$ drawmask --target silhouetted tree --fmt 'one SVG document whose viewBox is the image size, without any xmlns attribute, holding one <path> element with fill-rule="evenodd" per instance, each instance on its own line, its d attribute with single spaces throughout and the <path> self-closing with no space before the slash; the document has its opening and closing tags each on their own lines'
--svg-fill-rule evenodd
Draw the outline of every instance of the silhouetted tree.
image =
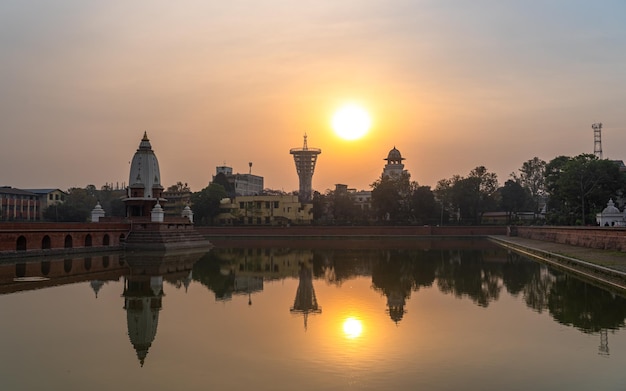
<svg viewBox="0 0 626 391">
<path fill-rule="evenodd" d="M 208 225 L 213 224 L 213 220 L 220 212 L 220 201 L 225 198 L 227 198 L 227 193 L 221 184 L 212 183 L 199 192 L 192 193 L 191 199 L 194 212 L 194 220 L 200 225 Z"/>
</svg>

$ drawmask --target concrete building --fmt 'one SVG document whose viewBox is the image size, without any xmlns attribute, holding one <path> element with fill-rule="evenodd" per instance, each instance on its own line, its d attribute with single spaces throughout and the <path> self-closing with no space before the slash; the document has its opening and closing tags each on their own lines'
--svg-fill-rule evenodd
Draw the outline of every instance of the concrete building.
<svg viewBox="0 0 626 391">
<path fill-rule="evenodd" d="M 165 190 L 163 193 L 163 197 L 167 200 L 167 204 L 163 205 L 164 212 L 166 216 L 181 216 L 183 210 L 191 204 L 191 191 L 187 189 L 182 190 L 175 190 L 177 191 Z"/>
<path fill-rule="evenodd" d="M 299 180 L 299 198 L 300 202 L 305 203 L 311 202 L 313 189 L 312 188 L 312 180 L 318 155 L 321 154 L 321 149 L 313 148 L 308 148 L 307 141 L 307 136 L 305 133 L 303 148 L 292 148 L 289 153 L 293 155 Z"/>
<path fill-rule="evenodd" d="M 244 225 L 271 225 L 310 224 L 313 218 L 312 209 L 312 204 L 301 204 L 297 196 L 291 195 L 263 195 L 259 196 L 243 196 L 235 197 L 232 201 L 226 198 L 219 207 L 224 211 L 216 217 L 220 224 L 229 225 L 239 224 Z"/>
<path fill-rule="evenodd" d="M 234 192 L 234 194 L 228 194 L 232 197 L 237 196 L 249 196 L 262 194 L 264 187 L 264 178 L 261 176 L 251 174 L 251 172 L 247 174 L 241 174 L 239 173 L 233 174 L 233 168 L 226 166 L 218 166 L 216 169 L 216 174 L 223 174 L 226 178 Z M 248 163 L 251 171 L 252 163 Z M 216 179 L 214 175 L 213 180 Z"/>
<path fill-rule="evenodd" d="M 7 186 L 2 186 L 0 189 L 0 221 L 41 221 L 41 202 L 39 196 L 32 192 Z"/>
<path fill-rule="evenodd" d="M 59 204 L 64 202 L 67 195 L 67 193 L 59 189 L 23 189 L 36 194 L 39 198 L 41 207 L 40 210 L 40 219 L 43 219 L 43 213 L 48 207 Z"/>
</svg>

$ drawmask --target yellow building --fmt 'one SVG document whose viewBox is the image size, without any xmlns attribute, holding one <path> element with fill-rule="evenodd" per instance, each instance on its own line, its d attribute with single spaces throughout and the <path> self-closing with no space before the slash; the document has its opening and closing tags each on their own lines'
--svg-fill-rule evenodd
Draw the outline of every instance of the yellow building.
<svg viewBox="0 0 626 391">
<path fill-rule="evenodd" d="M 311 223 L 313 218 L 312 209 L 312 204 L 301 204 L 298 200 L 298 196 L 294 195 L 261 195 L 257 196 L 239 196 L 232 199 L 227 199 L 223 200 L 220 206 L 222 212 L 217 217 L 220 224 L 231 225 L 235 224 L 250 225 L 288 225 L 292 224 L 301 225 L 306 225 Z"/>
</svg>

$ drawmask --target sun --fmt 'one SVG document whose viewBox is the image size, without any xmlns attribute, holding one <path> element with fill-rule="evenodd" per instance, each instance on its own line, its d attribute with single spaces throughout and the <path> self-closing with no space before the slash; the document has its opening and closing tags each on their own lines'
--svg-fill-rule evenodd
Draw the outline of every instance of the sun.
<svg viewBox="0 0 626 391">
<path fill-rule="evenodd" d="M 338 136 L 346 140 L 355 140 L 361 138 L 367 133 L 371 126 L 371 119 L 369 113 L 364 109 L 362 107 L 355 104 L 347 104 L 336 111 L 332 118 L 332 127 Z"/>
<path fill-rule="evenodd" d="M 347 338 L 352 339 L 356 338 L 360 336 L 362 332 L 362 324 L 360 320 L 350 317 L 344 321 L 343 326 L 343 331 Z"/>
</svg>

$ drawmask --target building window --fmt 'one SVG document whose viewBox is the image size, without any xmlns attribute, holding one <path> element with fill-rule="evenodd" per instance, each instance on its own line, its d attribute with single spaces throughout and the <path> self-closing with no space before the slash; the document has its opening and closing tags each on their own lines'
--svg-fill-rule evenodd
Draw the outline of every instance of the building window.
<svg viewBox="0 0 626 391">
<path fill-rule="evenodd" d="M 55 196 L 55 200 L 58 201 L 59 200 L 59 196 L 57 193 Z"/>
<path fill-rule="evenodd" d="M 49 194 L 49 200 L 53 200 L 53 194 Z"/>
</svg>

